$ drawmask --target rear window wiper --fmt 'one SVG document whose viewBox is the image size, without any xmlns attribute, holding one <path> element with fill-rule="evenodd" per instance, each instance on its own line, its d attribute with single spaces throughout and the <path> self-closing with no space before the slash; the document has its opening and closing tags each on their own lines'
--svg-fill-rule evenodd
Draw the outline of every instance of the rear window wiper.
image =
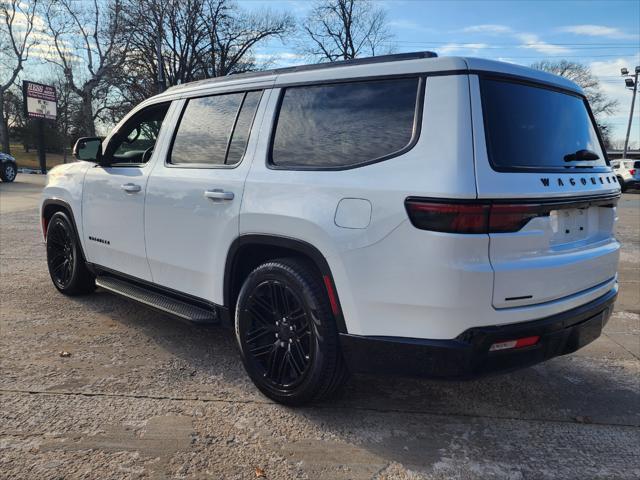
<svg viewBox="0 0 640 480">
<path fill-rule="evenodd" d="M 570 154 L 564 156 L 564 162 L 579 161 L 594 161 L 600 159 L 598 154 L 590 150 L 582 149 Z"/>
</svg>

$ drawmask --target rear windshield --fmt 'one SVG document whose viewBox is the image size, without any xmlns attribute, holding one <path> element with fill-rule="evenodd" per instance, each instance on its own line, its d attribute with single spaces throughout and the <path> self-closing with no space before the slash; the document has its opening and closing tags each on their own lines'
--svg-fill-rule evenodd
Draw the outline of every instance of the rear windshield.
<svg viewBox="0 0 640 480">
<path fill-rule="evenodd" d="M 576 168 L 594 170 L 598 170 L 606 166 L 605 158 L 595 129 L 584 99 L 579 96 L 561 92 L 542 87 L 528 85 L 502 80 L 484 78 L 480 81 L 487 147 L 490 161 L 494 169 L 505 171 L 529 170 L 542 171 L 563 171 Z"/>
</svg>

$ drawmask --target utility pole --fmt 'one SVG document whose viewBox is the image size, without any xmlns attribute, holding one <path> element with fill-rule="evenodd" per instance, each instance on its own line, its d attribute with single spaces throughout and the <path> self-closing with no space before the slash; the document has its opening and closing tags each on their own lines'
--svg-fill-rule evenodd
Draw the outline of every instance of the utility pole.
<svg viewBox="0 0 640 480">
<path fill-rule="evenodd" d="M 638 84 L 638 77 L 640 73 L 640 66 L 636 66 L 634 75 L 629 74 L 628 69 L 623 67 L 621 70 L 621 74 L 625 79 L 625 84 L 626 88 L 633 88 L 632 100 L 624 146 L 622 159 L 626 159 L 631 128 L 635 102 L 637 92 Z"/>
<path fill-rule="evenodd" d="M 164 72 L 162 56 L 162 21 L 159 21 L 156 43 L 157 68 L 158 70 L 157 76 L 158 88 L 158 93 L 162 93 L 166 89 L 166 85 L 164 76 Z"/>
</svg>

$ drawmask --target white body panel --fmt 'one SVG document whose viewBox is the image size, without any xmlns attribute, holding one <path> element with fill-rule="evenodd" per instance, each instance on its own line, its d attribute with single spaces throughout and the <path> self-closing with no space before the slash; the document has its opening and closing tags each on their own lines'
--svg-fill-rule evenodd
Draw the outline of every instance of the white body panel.
<svg viewBox="0 0 640 480">
<path fill-rule="evenodd" d="M 154 283 L 219 304 L 223 304 L 223 284 L 222 277 L 229 248 L 238 235 L 240 206 L 243 196 L 245 180 L 250 168 L 258 135 L 257 128 L 250 137 L 243 160 L 237 166 L 224 166 L 205 168 L 171 166 L 160 160 L 155 167 L 147 188 L 147 205 L 145 219 L 147 253 Z M 205 197 L 204 192 L 218 190 L 233 193 L 233 198 L 229 200 L 218 200 Z M 267 91 L 256 113 L 254 124 L 260 125 L 269 96 Z M 181 111 L 181 103 L 176 107 Z"/>
<path fill-rule="evenodd" d="M 544 318 L 582 305 L 616 288 L 616 271 L 619 246 L 612 234 L 616 209 L 594 207 L 584 212 L 582 233 L 563 236 L 558 217 L 539 217 L 514 234 L 447 234 L 416 229 L 410 222 L 404 205 L 407 196 L 465 200 L 488 199 L 548 199 L 614 193 L 620 189 L 610 173 L 591 175 L 574 175 L 575 185 L 569 183 L 569 174 L 500 173 L 488 164 L 477 70 L 525 76 L 580 93 L 580 89 L 566 79 L 512 65 L 475 59 L 442 58 L 331 68 L 269 76 L 259 79 L 233 79 L 217 82 L 198 82 L 172 89 L 140 106 L 167 100 L 173 101 L 152 160 L 143 168 L 118 175 L 101 168 L 91 168 L 85 183 L 82 209 L 79 194 L 86 168 L 70 167 L 67 174 L 78 176 L 73 180 L 66 179 L 62 169 L 51 177 L 44 197 L 67 197 L 77 219 L 83 218 L 81 237 L 90 261 L 216 303 L 223 304 L 224 268 L 229 247 L 237 237 L 254 233 L 304 241 L 319 250 L 330 268 L 349 334 L 441 339 L 451 339 L 472 327 L 513 323 Z M 272 169 L 266 165 L 281 87 L 292 84 L 410 73 L 435 74 L 427 77 L 420 134 L 414 146 L 401 156 L 351 169 L 327 171 Z M 244 160 L 235 168 L 178 168 L 165 165 L 169 139 L 175 129 L 184 98 L 258 87 L 266 88 L 253 127 Z M 213 202 L 202 194 L 210 188 L 233 192 L 233 201 Z M 128 180 L 143 185 L 140 195 L 127 195 L 118 188 Z M 89 235 L 112 240 L 110 248 L 87 241 Z M 527 296 L 518 302 L 505 298 Z M 560 187 L 558 177 L 571 186 Z M 548 177 L 548 187 L 539 177 Z"/>
<path fill-rule="evenodd" d="M 83 229 L 84 250 L 87 261 L 145 280 L 151 281 L 150 271 L 146 257 L 144 230 L 144 218 L 145 190 L 151 165 L 141 167 L 118 167 L 104 168 L 97 166 L 88 170 L 85 180 L 83 199 Z M 140 190 L 131 194 L 121 187 L 127 184 L 136 185 Z"/>
</svg>

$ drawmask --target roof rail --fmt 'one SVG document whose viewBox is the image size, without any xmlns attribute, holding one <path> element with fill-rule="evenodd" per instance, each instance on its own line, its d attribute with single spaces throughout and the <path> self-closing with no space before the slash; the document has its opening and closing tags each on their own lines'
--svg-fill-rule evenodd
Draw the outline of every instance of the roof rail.
<svg viewBox="0 0 640 480">
<path fill-rule="evenodd" d="M 171 90 L 188 85 L 196 85 L 204 83 L 214 83 L 232 78 L 234 79 L 251 78 L 278 74 L 309 71 L 340 67 L 383 63 L 437 57 L 437 53 L 430 51 L 423 51 L 419 52 L 415 52 L 384 55 L 371 57 L 351 59 L 331 62 L 320 63 L 278 68 L 267 70 L 243 73 L 233 74 L 221 77 L 210 78 L 173 86 L 167 90 Z"/>
<path fill-rule="evenodd" d="M 408 60 L 428 58 L 433 58 L 437 57 L 437 53 L 429 51 L 424 51 L 420 52 L 415 52 L 385 55 L 370 57 L 352 59 L 314 64 L 287 67 L 264 71 L 267 72 L 277 74 L 303 71 L 318 70 L 328 68 L 347 66 L 373 64 Z"/>
</svg>

